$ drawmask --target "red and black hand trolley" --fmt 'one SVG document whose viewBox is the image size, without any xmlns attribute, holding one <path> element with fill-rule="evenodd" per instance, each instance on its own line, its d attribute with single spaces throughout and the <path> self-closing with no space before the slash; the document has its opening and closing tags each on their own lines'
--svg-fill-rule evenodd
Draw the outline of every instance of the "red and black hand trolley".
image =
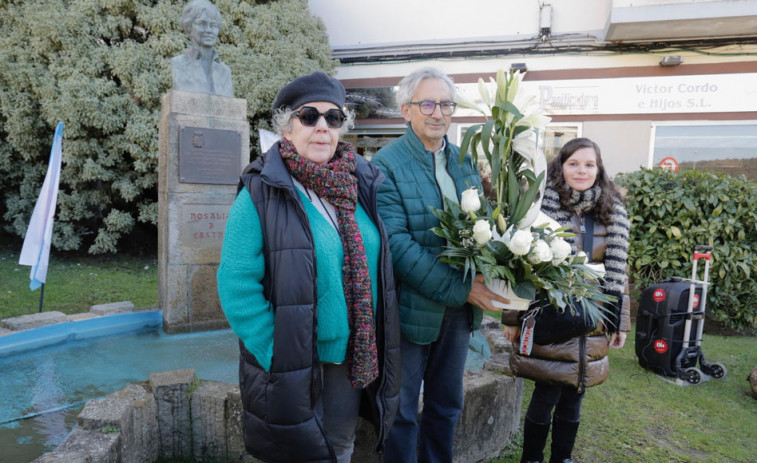
<svg viewBox="0 0 757 463">
<path fill-rule="evenodd" d="M 641 366 L 665 377 L 673 377 L 678 385 L 697 384 L 710 378 L 723 379 L 728 374 L 725 366 L 719 363 L 706 364 L 701 345 L 708 286 L 712 246 L 697 245 L 693 255 L 692 279 L 688 280 L 677 277 L 668 278 L 645 289 L 642 293 L 636 321 L 635 351 Z M 700 259 L 705 259 L 703 280 L 697 280 L 697 266 Z"/>
</svg>

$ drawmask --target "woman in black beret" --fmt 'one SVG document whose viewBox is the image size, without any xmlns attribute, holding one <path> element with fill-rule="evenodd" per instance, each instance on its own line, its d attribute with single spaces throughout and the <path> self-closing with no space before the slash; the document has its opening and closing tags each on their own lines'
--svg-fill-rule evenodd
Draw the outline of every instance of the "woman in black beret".
<svg viewBox="0 0 757 463">
<path fill-rule="evenodd" d="M 378 438 L 375 448 L 380 451 L 396 410 L 399 385 L 399 326 L 391 261 L 386 233 L 377 211 L 376 194 L 383 175 L 359 155 L 350 144 L 340 141 L 340 137 L 352 124 L 352 115 L 344 111 L 345 91 L 340 81 L 319 72 L 297 78 L 279 91 L 273 105 L 273 123 L 282 139 L 243 171 L 239 194 L 229 213 L 218 276 L 219 296 L 228 321 L 240 340 L 240 386 L 244 408 L 243 431 L 246 451 L 260 460 L 272 462 L 350 462 L 359 414 L 374 424 Z"/>
</svg>

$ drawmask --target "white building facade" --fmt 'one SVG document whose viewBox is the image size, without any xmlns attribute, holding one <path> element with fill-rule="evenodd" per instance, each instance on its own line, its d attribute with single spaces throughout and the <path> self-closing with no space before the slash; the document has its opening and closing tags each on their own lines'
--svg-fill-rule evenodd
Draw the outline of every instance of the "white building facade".
<svg viewBox="0 0 757 463">
<path fill-rule="evenodd" d="M 392 138 L 404 133 L 405 125 L 393 100 L 395 87 L 401 78 L 421 66 L 433 66 L 452 76 L 460 92 L 475 96 L 479 77 L 487 81 L 500 69 L 528 69 L 523 84 L 536 94 L 552 121 L 542 139 L 547 156 L 554 155 L 564 142 L 576 136 L 588 136 L 600 145 L 610 175 L 660 165 L 676 168 L 706 168 L 757 179 L 757 0 L 682 1 L 662 0 L 386 0 L 377 3 L 364 0 L 309 0 L 309 7 L 326 25 L 334 57 L 341 62 L 336 75 L 343 82 L 358 113 L 358 121 L 349 138 L 368 156 Z M 481 119 L 458 109 L 448 135 L 457 144 L 465 128 Z"/>
</svg>

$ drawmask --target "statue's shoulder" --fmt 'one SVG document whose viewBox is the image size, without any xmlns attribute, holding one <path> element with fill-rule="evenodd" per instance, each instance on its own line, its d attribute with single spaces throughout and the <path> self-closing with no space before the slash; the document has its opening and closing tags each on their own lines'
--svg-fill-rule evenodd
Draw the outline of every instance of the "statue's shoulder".
<svg viewBox="0 0 757 463">
<path fill-rule="evenodd" d="M 230 73 L 230 67 L 224 63 L 219 61 L 220 66 L 226 71 Z"/>
<path fill-rule="evenodd" d="M 173 66 L 185 64 L 187 61 L 187 56 L 185 53 L 178 55 L 171 58 L 171 63 Z"/>
</svg>

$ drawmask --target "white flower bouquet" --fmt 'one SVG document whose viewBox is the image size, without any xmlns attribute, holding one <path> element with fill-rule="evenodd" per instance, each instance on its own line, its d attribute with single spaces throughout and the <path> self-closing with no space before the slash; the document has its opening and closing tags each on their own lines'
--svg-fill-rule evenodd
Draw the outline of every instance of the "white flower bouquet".
<svg viewBox="0 0 757 463">
<path fill-rule="evenodd" d="M 602 276 L 602 268 L 586 265 L 587 257 L 583 252 L 573 254 L 571 246 L 564 238 L 574 235 L 539 211 L 544 190 L 546 160 L 536 144 L 537 130 L 543 129 L 548 121 L 534 98 L 518 90 L 523 76 L 520 72 L 509 74 L 499 70 L 492 95 L 483 80 L 479 79 L 479 91 L 486 106 L 482 108 L 469 100 L 459 99 L 458 104 L 481 112 L 487 120 L 468 129 L 461 145 L 461 163 L 469 149 L 475 162 L 489 167 L 491 171 L 491 190 L 488 198 L 474 188 L 464 191 L 459 205 L 447 200 L 444 210 L 431 208 L 441 224 L 433 232 L 447 241 L 440 259 L 461 269 L 467 277 L 474 278 L 476 273 L 483 273 L 488 284 L 501 280 L 520 298 L 530 301 L 545 298 L 559 310 L 574 307 L 575 301 L 581 301 L 588 316 L 594 320 L 602 319 L 601 303 L 613 299 L 602 293 L 599 283 Z M 479 159 L 482 152 L 486 159 Z"/>
</svg>

